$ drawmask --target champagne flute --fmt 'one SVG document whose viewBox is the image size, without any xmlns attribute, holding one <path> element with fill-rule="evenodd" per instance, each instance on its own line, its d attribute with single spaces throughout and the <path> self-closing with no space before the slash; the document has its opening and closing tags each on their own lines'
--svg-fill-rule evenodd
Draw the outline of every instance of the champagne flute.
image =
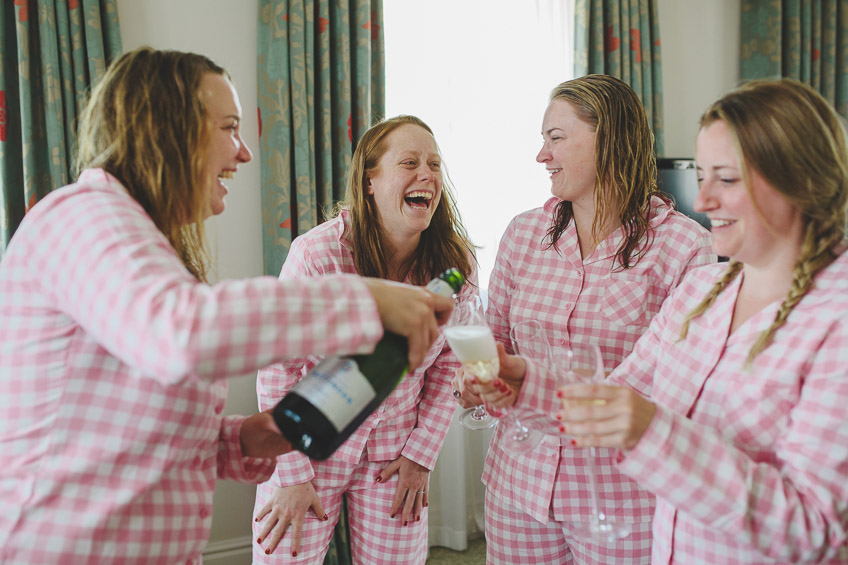
<svg viewBox="0 0 848 565">
<path fill-rule="evenodd" d="M 510 340 L 515 354 L 542 364 L 546 367 L 550 367 L 552 358 L 549 344 L 542 325 L 538 320 L 526 320 L 514 324 L 510 329 Z M 502 442 L 506 450 L 515 453 L 525 453 L 536 447 L 541 440 L 542 434 L 535 430 L 531 430 L 521 423 L 511 407 L 505 409 L 503 418 L 510 422 L 505 432 Z"/>
<path fill-rule="evenodd" d="M 499 360 L 493 335 L 485 320 L 483 313 L 482 302 L 479 296 L 468 296 L 459 298 L 445 327 L 444 334 L 452 350 L 462 364 L 464 370 L 483 382 L 489 382 L 497 376 L 499 369 Z M 469 429 L 480 430 L 493 427 L 497 422 L 481 404 L 462 413 L 459 419 L 461 424 Z"/>
<path fill-rule="evenodd" d="M 603 360 L 599 346 L 592 344 L 572 344 L 570 348 L 556 351 L 555 361 L 562 385 L 594 382 L 599 383 L 605 379 Z M 599 503 L 595 465 L 597 454 L 596 448 L 593 446 L 588 448 L 587 466 L 592 512 L 588 522 L 582 525 L 575 534 L 579 537 L 591 539 L 600 542 L 611 543 L 630 535 L 630 527 L 626 524 L 619 524 L 605 514 Z M 585 405 L 595 405 L 606 401 L 597 399 L 579 401 Z"/>
</svg>

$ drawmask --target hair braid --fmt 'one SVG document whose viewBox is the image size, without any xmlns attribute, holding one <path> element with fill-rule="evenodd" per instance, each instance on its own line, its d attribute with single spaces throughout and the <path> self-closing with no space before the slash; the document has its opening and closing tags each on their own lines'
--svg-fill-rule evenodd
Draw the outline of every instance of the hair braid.
<svg viewBox="0 0 848 565">
<path fill-rule="evenodd" d="M 768 346 L 777 330 L 784 325 L 790 313 L 807 292 L 812 288 L 816 274 L 828 266 L 835 259 L 833 249 L 842 239 L 842 231 L 833 225 L 823 234 L 810 223 L 806 227 L 804 240 L 800 257 L 793 270 L 793 278 L 792 285 L 788 294 L 782 303 L 773 322 L 768 329 L 761 333 L 749 352 L 746 361 L 746 366 L 751 364 L 754 358 Z"/>
</svg>

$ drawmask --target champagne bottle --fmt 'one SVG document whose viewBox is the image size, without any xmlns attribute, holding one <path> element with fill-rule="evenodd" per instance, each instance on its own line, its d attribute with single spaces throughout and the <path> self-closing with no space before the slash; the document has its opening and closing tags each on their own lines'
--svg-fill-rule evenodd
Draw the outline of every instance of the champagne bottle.
<svg viewBox="0 0 848 565">
<path fill-rule="evenodd" d="M 371 354 L 344 356 L 328 356 L 307 373 L 274 408 L 273 417 L 284 437 L 298 450 L 314 459 L 323 460 L 330 456 L 379 406 L 408 372 L 408 344 L 405 337 L 386 331 Z M 426 285 L 429 291 L 449 297 L 459 292 L 466 280 L 458 270 L 451 268 Z"/>
</svg>

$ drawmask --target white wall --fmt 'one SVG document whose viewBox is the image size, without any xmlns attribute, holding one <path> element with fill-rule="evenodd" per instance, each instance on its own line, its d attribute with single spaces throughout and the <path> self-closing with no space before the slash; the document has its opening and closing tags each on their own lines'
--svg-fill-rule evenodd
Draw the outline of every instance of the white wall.
<svg viewBox="0 0 848 565">
<path fill-rule="evenodd" d="M 740 0 L 658 0 L 659 21 L 662 45 L 664 105 L 665 157 L 693 157 L 698 119 L 708 105 L 738 84 L 740 33 Z"/>
<path fill-rule="evenodd" d="M 739 43 L 739 0 L 658 0 L 662 42 L 666 156 L 692 156 L 698 118 L 707 105 L 737 83 Z M 125 51 L 145 44 L 160 49 L 176 49 L 204 53 L 229 70 L 239 91 L 245 119 L 242 124 L 244 140 L 254 150 L 258 149 L 256 97 L 256 31 L 259 0 L 117 0 Z M 260 191 L 260 177 L 256 154 L 254 164 L 242 167 L 236 178 L 231 181 L 226 213 L 209 221 L 210 236 L 215 246 L 219 278 L 238 278 L 262 274 Z M 253 488 L 222 481 L 217 490 L 211 539 L 206 558 L 206 564 L 234 565 L 249 562 L 250 531 L 253 497 Z M 253 374 L 232 381 L 228 409 L 229 413 L 250 413 L 256 410 Z M 475 158 L 471 155 L 451 155 L 450 159 Z"/>
</svg>

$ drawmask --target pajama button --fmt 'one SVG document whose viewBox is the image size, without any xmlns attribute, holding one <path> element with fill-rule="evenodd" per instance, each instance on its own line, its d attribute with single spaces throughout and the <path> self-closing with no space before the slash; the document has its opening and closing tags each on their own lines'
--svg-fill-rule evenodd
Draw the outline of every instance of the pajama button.
<svg viewBox="0 0 848 565">
<path fill-rule="evenodd" d="M 219 404 L 215 406 L 215 410 L 214 408 L 216 414 L 219 415 L 221 414 L 224 408 L 224 404 Z"/>
<path fill-rule="evenodd" d="M 210 514 L 208 508 L 204 507 L 203 506 L 200 510 L 199 514 L 202 519 L 206 519 Z"/>
</svg>

